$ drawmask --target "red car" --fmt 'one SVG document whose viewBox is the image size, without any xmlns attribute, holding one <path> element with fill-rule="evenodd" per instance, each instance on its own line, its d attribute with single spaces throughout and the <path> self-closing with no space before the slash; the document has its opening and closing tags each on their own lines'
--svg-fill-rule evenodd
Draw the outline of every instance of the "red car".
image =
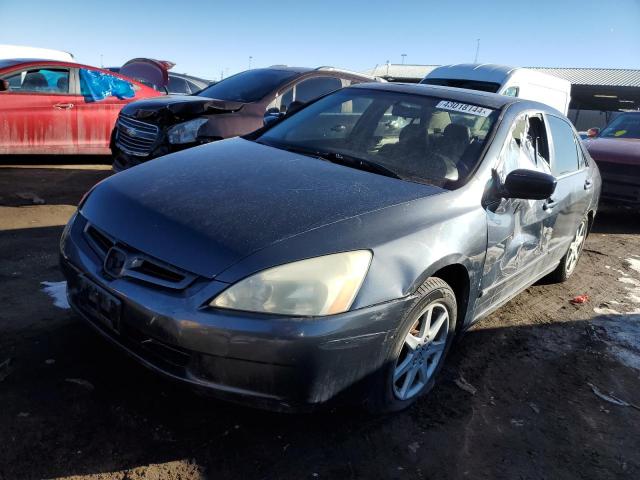
<svg viewBox="0 0 640 480">
<path fill-rule="evenodd" d="M 586 140 L 585 144 L 590 154 L 597 164 L 600 170 L 602 178 L 602 200 L 615 203 L 640 206 L 640 112 L 627 112 L 618 115 L 599 133 L 596 128 L 590 130 L 590 139 Z"/>
<path fill-rule="evenodd" d="M 68 62 L 27 59 L 0 60 L 0 154 L 110 154 L 110 137 L 120 110 L 124 105 L 140 99 L 158 96 L 162 93 L 144 84 L 157 86 L 168 80 L 165 63 L 146 59 L 136 59 L 124 65 L 120 75 L 104 69 Z M 144 80 L 145 84 L 131 79 Z"/>
</svg>

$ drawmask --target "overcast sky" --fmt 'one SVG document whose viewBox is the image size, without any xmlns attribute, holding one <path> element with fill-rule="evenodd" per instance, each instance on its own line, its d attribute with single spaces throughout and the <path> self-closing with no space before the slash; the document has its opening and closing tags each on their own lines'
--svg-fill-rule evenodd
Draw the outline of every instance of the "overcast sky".
<svg viewBox="0 0 640 480">
<path fill-rule="evenodd" d="M 250 55 L 253 67 L 283 64 L 302 66 L 330 65 L 361 71 L 386 62 L 401 63 L 401 54 L 406 54 L 406 64 L 442 64 L 474 61 L 476 41 L 480 37 L 479 61 L 520 66 L 603 67 L 640 68 L 640 0 L 542 0 L 510 1 L 354 0 L 303 0 L 291 1 L 269 0 L 178 0 L 80 1 L 0 0 L 0 43 L 53 48 L 72 52 L 80 63 L 100 66 L 102 56 L 103 66 L 118 66 L 130 58 L 143 56 L 176 62 L 175 71 L 216 79 L 248 68 Z"/>
</svg>

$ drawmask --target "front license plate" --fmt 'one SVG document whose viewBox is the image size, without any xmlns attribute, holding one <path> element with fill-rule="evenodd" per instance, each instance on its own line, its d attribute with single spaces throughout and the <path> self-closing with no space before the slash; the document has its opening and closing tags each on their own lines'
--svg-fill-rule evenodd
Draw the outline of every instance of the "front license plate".
<svg viewBox="0 0 640 480">
<path fill-rule="evenodd" d="M 120 320 L 121 302 L 114 296 L 101 287 L 84 277 L 79 277 L 79 286 L 76 301 L 79 307 L 102 324 L 112 330 L 118 332 Z"/>
</svg>

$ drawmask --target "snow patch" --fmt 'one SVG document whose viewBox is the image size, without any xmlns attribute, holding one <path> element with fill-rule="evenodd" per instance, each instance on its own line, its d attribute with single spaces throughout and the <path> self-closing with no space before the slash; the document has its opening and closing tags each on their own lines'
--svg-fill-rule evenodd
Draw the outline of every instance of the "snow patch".
<svg viewBox="0 0 640 480">
<path fill-rule="evenodd" d="M 630 268 L 634 270 L 638 273 L 640 273 L 640 259 L 638 258 L 628 258 L 624 260 L 629 264 Z"/>
<path fill-rule="evenodd" d="M 626 287 L 627 292 L 628 290 L 627 298 L 630 302 L 635 303 L 640 303 L 640 280 L 635 279 L 630 277 L 622 277 L 617 280 L 628 285 L 632 285 L 630 287 Z"/>
<path fill-rule="evenodd" d="M 66 295 L 67 281 L 54 282 L 45 281 L 41 283 L 43 291 L 50 296 L 53 300 L 54 306 L 63 309 L 69 309 L 70 307 Z"/>
</svg>

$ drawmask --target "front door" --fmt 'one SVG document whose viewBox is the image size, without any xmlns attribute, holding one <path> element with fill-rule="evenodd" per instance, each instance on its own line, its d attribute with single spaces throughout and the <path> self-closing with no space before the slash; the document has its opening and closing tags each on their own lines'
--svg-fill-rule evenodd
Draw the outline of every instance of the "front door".
<svg viewBox="0 0 640 480">
<path fill-rule="evenodd" d="M 513 296 L 531 281 L 531 277 L 544 270 L 551 234 L 548 225 L 552 211 L 547 206 L 547 200 L 497 199 L 486 205 L 488 229 L 488 245 L 481 287 L 483 292 L 478 300 L 477 312 L 481 315 L 490 309 Z M 507 141 L 504 145 L 495 169 L 494 182 L 504 183 L 507 175 L 513 170 L 520 169 L 538 170 L 546 173 L 550 173 L 547 134 L 540 114 L 531 113 L 520 117 L 514 122 Z"/>
<path fill-rule="evenodd" d="M 81 97 L 70 93 L 71 73 L 70 68 L 48 67 L 32 67 L 15 72 L 11 72 L 3 77 L 9 84 L 9 90 L 0 92 L 0 154 L 56 154 L 75 153 L 77 142 L 76 106 Z"/>
</svg>

